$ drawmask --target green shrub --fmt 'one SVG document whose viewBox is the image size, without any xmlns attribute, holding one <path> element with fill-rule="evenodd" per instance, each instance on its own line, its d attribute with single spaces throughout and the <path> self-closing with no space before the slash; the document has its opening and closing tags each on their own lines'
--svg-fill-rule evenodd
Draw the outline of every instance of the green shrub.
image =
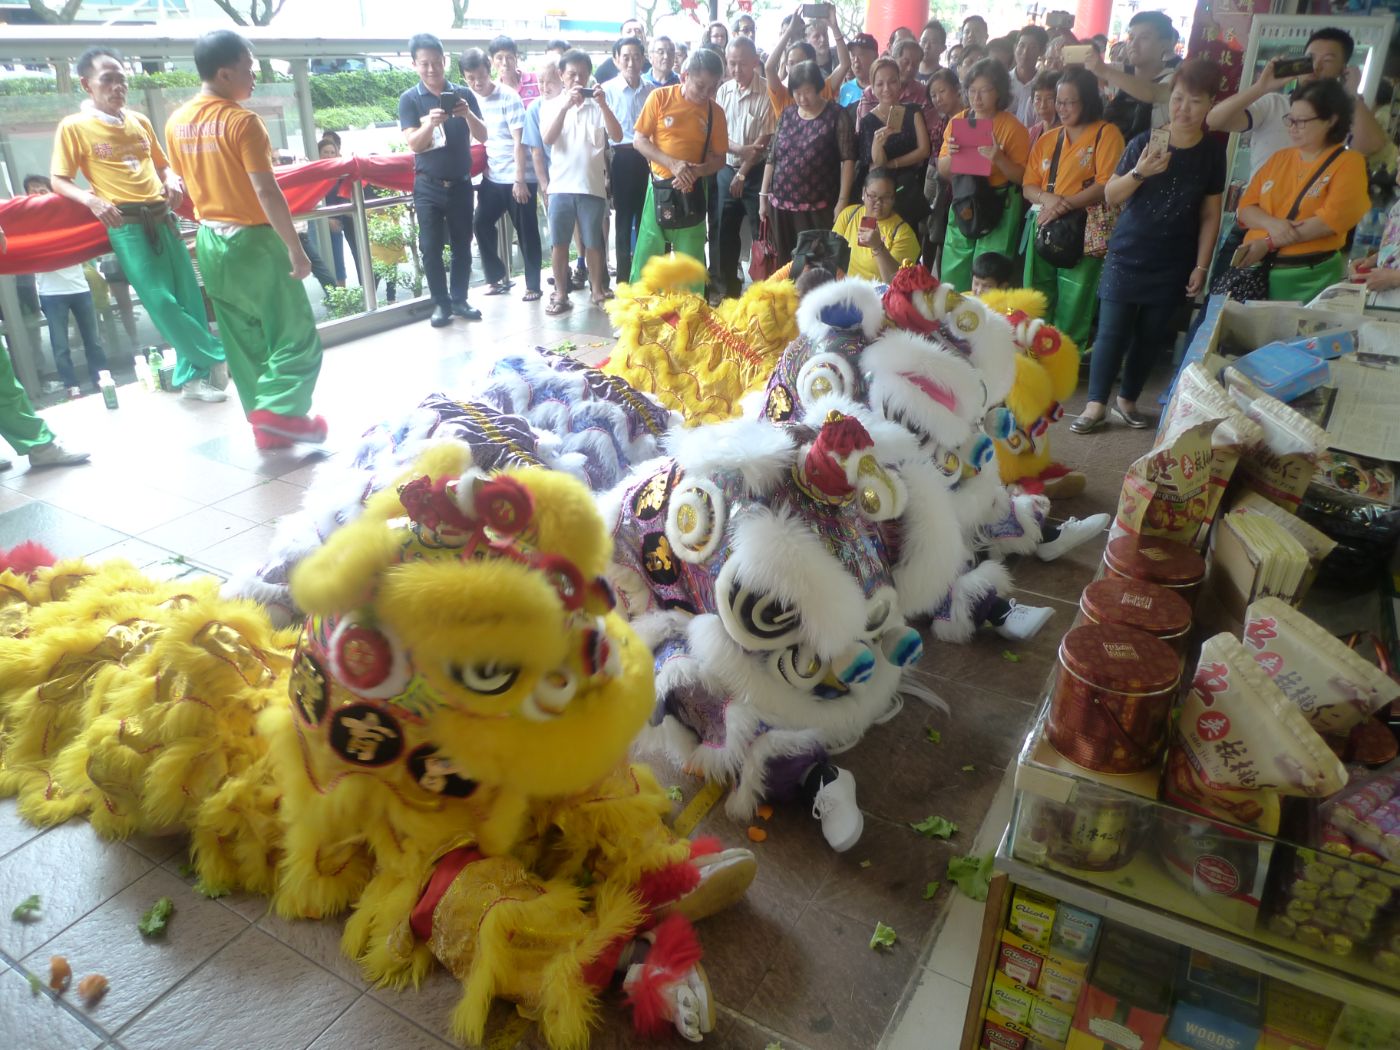
<svg viewBox="0 0 1400 1050">
<path fill-rule="evenodd" d="M 343 131 L 349 128 L 361 128 L 368 125 L 397 120 L 397 110 L 386 106 L 380 107 L 368 105 L 350 105 L 322 108 L 316 108 L 315 113 L 316 123 L 321 130 Z"/>
<path fill-rule="evenodd" d="M 365 311 L 365 302 L 363 290 L 358 287 L 331 287 L 323 290 L 327 318 L 335 319 L 354 315 Z"/>
<path fill-rule="evenodd" d="M 325 107 L 370 106 L 389 107 L 396 116 L 398 96 L 418 82 L 418 76 L 412 71 L 351 72 L 319 75 L 310 78 L 310 90 L 313 106 L 319 109 Z"/>
</svg>

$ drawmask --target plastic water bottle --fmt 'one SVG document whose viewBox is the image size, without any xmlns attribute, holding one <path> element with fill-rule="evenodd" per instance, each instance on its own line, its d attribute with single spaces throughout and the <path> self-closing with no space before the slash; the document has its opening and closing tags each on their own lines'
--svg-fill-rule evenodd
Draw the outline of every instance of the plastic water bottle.
<svg viewBox="0 0 1400 1050">
<path fill-rule="evenodd" d="M 1378 251 L 1385 226 L 1385 214 L 1378 208 L 1372 208 L 1358 225 L 1353 240 L 1351 259 L 1360 259 Z"/>
<path fill-rule="evenodd" d="M 118 398 L 116 385 L 109 371 L 101 370 L 98 374 L 98 388 L 102 396 L 105 405 L 108 410 L 114 410 L 118 408 Z"/>
<path fill-rule="evenodd" d="M 154 346 L 148 349 L 147 360 L 148 368 L 147 379 L 149 383 L 148 389 L 154 391 L 160 389 L 160 372 L 163 362 L 160 350 Z"/>
</svg>

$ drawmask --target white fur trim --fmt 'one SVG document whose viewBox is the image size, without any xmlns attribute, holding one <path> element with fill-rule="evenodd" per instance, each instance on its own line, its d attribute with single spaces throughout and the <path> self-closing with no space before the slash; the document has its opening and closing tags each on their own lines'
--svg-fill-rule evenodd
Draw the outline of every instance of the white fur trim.
<svg viewBox="0 0 1400 1050">
<path fill-rule="evenodd" d="M 983 392 L 982 381 L 972 366 L 953 352 L 915 334 L 900 330 L 892 330 L 870 345 L 861 355 L 861 367 L 870 377 L 870 404 L 887 417 L 900 416 L 908 427 L 931 437 L 946 448 L 959 446 L 970 437 L 973 421 L 981 417 Z M 936 400 L 905 376 L 912 376 L 935 385 L 948 403 Z"/>
<path fill-rule="evenodd" d="M 799 403 L 806 404 L 822 396 L 850 396 L 856 391 L 857 381 L 854 368 L 847 358 L 839 354 L 823 352 L 813 355 L 801 366 L 795 381 L 795 396 Z M 826 386 L 826 393 L 819 393 L 815 389 L 820 386 Z"/>
<path fill-rule="evenodd" d="M 673 430 L 666 435 L 665 443 L 669 453 L 687 474 L 709 475 L 733 471 L 741 475 L 751 496 L 768 492 L 783 482 L 795 456 L 794 440 L 787 431 L 763 420 L 734 419 L 711 425 Z"/>
<path fill-rule="evenodd" d="M 875 283 L 859 278 L 848 277 L 840 280 L 826 283 L 804 294 L 797 310 L 798 330 L 810 339 L 816 339 L 832 329 L 819 317 L 826 307 L 846 302 L 861 313 L 861 329 L 867 340 L 873 340 L 879 333 L 885 321 L 882 298 Z"/>
<path fill-rule="evenodd" d="M 986 535 L 986 524 L 979 531 L 977 539 L 978 547 L 984 546 L 996 556 L 1031 553 L 1040 545 L 1042 538 L 1042 524 L 1050 505 L 1049 499 L 1042 495 L 1031 496 L 1019 495 L 1008 499 L 1008 515 L 1014 519 L 1023 533 L 1019 536 L 1001 537 Z"/>
<path fill-rule="evenodd" d="M 732 552 L 726 564 L 746 588 L 772 595 L 799 615 L 801 638 L 824 659 L 832 659 L 864 631 L 864 595 L 858 582 L 810 528 L 796 516 L 762 507 L 752 507 L 735 516 L 731 527 Z"/>
<path fill-rule="evenodd" d="M 903 476 L 909 499 L 905 514 L 900 522 L 899 555 L 892 572 L 902 612 L 908 617 L 932 613 L 943 601 L 958 574 L 971 558 L 971 552 L 956 513 L 955 499 L 944 476 L 926 459 L 922 464 L 907 464 Z"/>
<path fill-rule="evenodd" d="M 813 750 L 821 744 L 817 736 L 812 732 L 770 729 L 753 740 L 745 754 L 742 769 L 725 805 L 725 812 L 732 820 L 747 821 L 753 817 L 757 807 L 767 796 L 769 788 L 766 776 L 766 765 L 771 760 L 788 757 Z"/>
<path fill-rule="evenodd" d="M 1010 574 L 1002 563 L 995 561 L 986 561 L 959 578 L 954 585 L 949 616 L 947 620 L 934 619 L 932 626 L 934 634 L 939 640 L 949 642 L 966 642 L 972 637 L 979 625 L 971 617 L 971 609 L 989 594 L 1003 594 L 1011 588 Z"/>
</svg>

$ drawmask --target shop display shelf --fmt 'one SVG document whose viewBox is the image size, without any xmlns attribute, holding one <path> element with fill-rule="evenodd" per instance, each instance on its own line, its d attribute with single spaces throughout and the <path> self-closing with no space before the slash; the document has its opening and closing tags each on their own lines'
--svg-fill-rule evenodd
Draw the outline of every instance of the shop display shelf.
<svg viewBox="0 0 1400 1050">
<path fill-rule="evenodd" d="M 1269 928 L 1272 914 L 1300 859 L 1319 858 L 1334 871 L 1354 871 L 1359 878 L 1376 879 L 1376 869 L 1279 838 L 1247 832 L 1237 826 L 1215 823 L 1158 800 L 1158 769 L 1133 776 L 1100 775 L 1073 765 L 1053 751 L 1045 737 L 1049 689 L 1017 762 L 1013 816 L 997 851 L 997 867 L 1014 882 L 1171 941 L 1184 944 L 1359 1007 L 1400 1015 L 1400 973 L 1387 973 L 1373 963 L 1374 945 L 1363 943 L 1348 955 L 1336 955 L 1279 935 Z M 1228 898 L 1171 874 L 1162 858 L 1161 843 L 1181 834 L 1190 827 L 1192 843 L 1212 843 L 1216 854 L 1207 865 L 1192 872 L 1219 888 L 1221 878 L 1238 880 L 1253 903 Z M 1046 842 L 1045 821 L 1037 816 L 1043 802 L 1072 818 L 1075 843 L 1103 859 L 1116 850 L 1127 861 L 1108 871 L 1065 865 Z M 1400 895 L 1400 877 L 1393 891 Z"/>
</svg>

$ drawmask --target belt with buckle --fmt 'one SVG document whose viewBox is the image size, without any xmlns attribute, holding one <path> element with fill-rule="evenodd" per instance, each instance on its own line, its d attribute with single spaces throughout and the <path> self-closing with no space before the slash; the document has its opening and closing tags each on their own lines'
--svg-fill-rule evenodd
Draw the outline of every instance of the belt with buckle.
<svg viewBox="0 0 1400 1050">
<path fill-rule="evenodd" d="M 463 182 L 470 182 L 470 176 L 466 176 L 450 179 L 446 179 L 420 174 L 415 177 L 432 185 L 446 189 Z"/>
</svg>

